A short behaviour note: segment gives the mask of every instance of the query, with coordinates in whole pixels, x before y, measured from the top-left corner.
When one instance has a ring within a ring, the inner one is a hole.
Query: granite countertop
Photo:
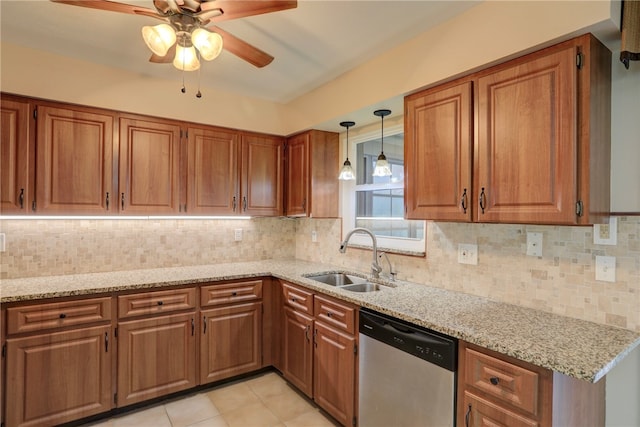
[[[3,280],[0,286],[0,303],[6,303],[137,289],[143,289],[263,276],[273,276],[358,305],[376,310],[466,341],[575,378],[595,382],[605,376],[615,365],[640,344],[640,334],[633,331],[576,319],[513,305],[491,301],[485,298],[425,285],[399,281],[383,286],[381,291],[366,293],[350,292],[303,277],[310,274],[346,270],[328,265],[295,260],[267,260],[265,261],[232,263],[100,273],[96,273]]]

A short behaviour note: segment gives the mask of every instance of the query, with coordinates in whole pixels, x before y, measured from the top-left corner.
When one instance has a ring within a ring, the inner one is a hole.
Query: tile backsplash
[[[640,332],[640,216],[618,218],[618,244],[614,246],[593,245],[593,227],[474,224],[427,222],[426,258],[389,254],[399,279],[487,297],[491,299],[629,329]],[[205,264],[209,263],[294,258],[337,265],[346,269],[369,270],[371,255],[369,251],[350,248],[345,255],[338,251],[342,233],[340,219],[311,219],[258,218],[247,220],[154,219],[134,220],[36,220],[1,220],[0,232],[6,233],[6,252],[0,254],[0,279]],[[616,283],[595,281],[595,259],[597,255],[616,256]],[[457,263],[457,247],[460,242],[478,244],[478,265],[465,265]],[[525,256],[527,231],[543,233],[543,257]],[[243,241],[234,241],[234,229],[243,229]],[[311,243],[311,231],[316,231],[317,243]]]

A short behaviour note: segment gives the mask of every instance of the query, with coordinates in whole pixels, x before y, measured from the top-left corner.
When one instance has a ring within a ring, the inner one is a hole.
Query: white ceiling
[[[286,103],[324,84],[358,65],[475,5],[478,1],[325,0],[299,0],[298,8],[219,23],[221,28],[274,56],[276,60],[261,70],[224,51],[215,61],[204,63],[200,71],[203,86],[217,88],[275,102]],[[0,0],[0,36],[3,41],[170,80],[181,80],[180,72],[170,64],[154,64],[147,62],[150,54],[141,37],[141,26],[155,25],[158,21],[148,17],[96,10],[38,0],[24,1]],[[122,2],[154,9],[152,0]]]

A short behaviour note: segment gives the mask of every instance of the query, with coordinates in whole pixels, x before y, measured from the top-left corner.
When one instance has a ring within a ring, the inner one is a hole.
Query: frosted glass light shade
[[[379,177],[391,176],[392,174],[389,164],[384,153],[381,153],[378,158],[375,165],[374,171],[372,175]]]
[[[142,29],[142,35],[146,44],[153,53],[159,56],[165,56],[168,51],[176,41],[176,34],[173,28],[167,24],[160,24],[155,26],[144,26]]]
[[[217,33],[209,31],[203,28],[197,28],[192,32],[191,39],[192,43],[199,51],[203,59],[210,61],[216,58],[221,53],[223,45],[223,38]]]
[[[351,162],[347,159],[346,159],[340,172],[338,179],[341,180],[347,181],[348,180],[355,180],[355,174],[352,167]]]
[[[193,46],[187,47],[183,47],[178,44],[176,47],[176,54],[174,59],[173,64],[177,69],[187,71],[195,71],[200,67],[200,63],[197,57],[195,49]]]

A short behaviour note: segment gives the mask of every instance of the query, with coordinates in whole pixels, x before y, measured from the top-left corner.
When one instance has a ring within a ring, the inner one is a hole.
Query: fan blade
[[[131,14],[139,14],[157,17],[158,13],[151,9],[131,5],[105,0],[50,0],[52,2],[83,7],[102,10],[124,13]]]
[[[253,46],[242,40],[223,30],[218,27],[214,27],[209,29],[221,35],[223,39],[223,48],[233,54],[259,68],[261,68],[271,63],[274,58],[270,55]]]
[[[170,48],[165,56],[161,56],[154,54],[153,53],[149,59],[150,62],[155,63],[171,63],[175,57],[176,51],[176,45],[174,42],[174,45]]]
[[[297,0],[214,0],[201,3],[201,11],[205,12],[218,9],[222,11],[222,15],[216,18],[215,21],[218,22],[256,15],[280,11],[297,7]]]

